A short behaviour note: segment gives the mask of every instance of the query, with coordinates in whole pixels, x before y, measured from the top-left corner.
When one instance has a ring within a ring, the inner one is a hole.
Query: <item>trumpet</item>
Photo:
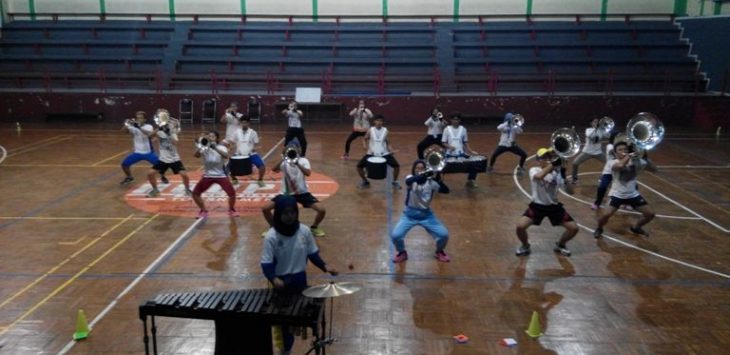
[[[289,104],[288,109],[290,111],[296,110],[295,109],[295,105],[293,104]]]
[[[426,166],[426,173],[431,172],[436,173],[440,172],[444,169],[446,165],[446,161],[444,156],[442,152],[438,150],[434,149],[435,150],[430,150],[426,152],[425,158]]]
[[[198,151],[204,152],[208,150],[212,147],[212,142],[204,135],[194,141],[195,146]]]
[[[136,127],[139,128],[139,124],[133,119],[127,119],[124,121],[124,125],[128,128]]]
[[[170,122],[170,118],[169,114],[166,110],[162,110],[154,116],[154,120],[155,124],[161,128],[163,128],[169,124]]]
[[[440,120],[444,119],[442,118],[444,117],[442,112],[438,112],[436,116],[436,118],[438,118]]]
[[[283,158],[287,163],[292,164],[296,164],[298,160],[299,156],[298,150],[292,147],[290,147],[286,149],[284,155],[283,153]]]
[[[524,117],[520,114],[515,114],[512,119],[512,125],[515,127],[522,127],[525,121]]]
[[[628,140],[641,150],[651,150],[662,141],[665,131],[663,124],[654,114],[646,112],[640,112],[629,121],[627,125],[626,135]]]
[[[603,134],[601,135],[608,136],[609,136],[611,132],[614,128],[615,127],[615,123],[613,119],[607,116],[604,116],[604,117],[600,119],[598,125],[597,130]]]
[[[558,128],[551,136],[551,146],[556,155],[557,155],[561,158],[566,159],[574,156],[579,153],[581,144],[580,137],[574,128]]]

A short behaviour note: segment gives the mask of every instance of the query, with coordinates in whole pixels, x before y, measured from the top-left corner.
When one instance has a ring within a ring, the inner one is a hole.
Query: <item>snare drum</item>
[[[386,178],[387,174],[387,170],[386,159],[382,157],[376,156],[372,156],[367,159],[367,164],[366,169],[368,178],[376,180],[381,180]]]
[[[252,174],[252,164],[251,160],[249,156],[232,156],[229,165],[231,176],[244,176]]]
[[[442,171],[442,173],[467,173],[466,158],[462,157],[447,157],[446,160],[446,165]]]

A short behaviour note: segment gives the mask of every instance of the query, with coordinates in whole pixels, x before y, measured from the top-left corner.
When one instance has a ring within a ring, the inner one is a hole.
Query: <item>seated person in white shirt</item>
[[[532,189],[531,202],[528,208],[520,218],[516,226],[517,237],[522,244],[516,251],[516,256],[525,256],[531,253],[527,230],[532,225],[539,225],[546,216],[553,226],[562,225],[565,229],[560,239],[554,247],[554,252],[570,257],[571,253],[566,247],[566,243],[578,233],[578,227],[574,220],[557,200],[558,189],[563,185],[569,194],[573,193],[571,184],[566,185],[562,158],[556,155],[552,149],[546,148],[540,148],[536,154],[540,167],[532,167],[529,172]]]
[[[398,181],[399,169],[399,164],[393,155],[393,151],[388,138],[388,129],[383,126],[384,117],[381,115],[376,115],[374,119],[374,126],[369,129],[364,138],[363,144],[365,149],[367,149],[367,154],[363,156],[357,165],[357,171],[362,180],[358,187],[361,188],[368,188],[370,184],[366,176],[366,169],[368,158],[375,156],[379,156],[386,159],[386,164],[393,169],[393,179],[392,186],[397,189],[401,189]]]
[[[466,128],[460,125],[461,119],[460,113],[453,113],[450,118],[450,125],[445,128],[443,132],[442,141],[446,149],[446,157],[470,157],[466,153],[467,151],[472,155],[478,155],[478,153],[470,148],[468,141],[468,137]],[[475,180],[477,176],[477,171],[468,171],[466,187],[476,187]]]
[[[282,173],[282,187],[281,194],[286,195],[290,195],[305,208],[311,208],[317,213],[311,228],[312,233],[318,237],[325,237],[325,231],[319,227],[326,214],[326,209],[308,190],[306,179],[312,172],[310,163],[308,159],[300,155],[301,152],[298,140],[294,139],[290,143],[286,148],[281,161],[272,167],[272,171]],[[263,213],[270,225],[274,226],[271,216],[271,212],[276,205],[271,201],[261,209]],[[288,157],[287,154],[294,154],[289,152],[295,150],[297,157]]]

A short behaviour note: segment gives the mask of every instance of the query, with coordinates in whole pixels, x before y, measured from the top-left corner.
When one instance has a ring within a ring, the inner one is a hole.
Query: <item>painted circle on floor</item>
[[[170,184],[157,183],[161,195],[154,197],[146,197],[152,188],[148,181],[141,185],[136,185],[127,191],[124,198],[129,205],[145,212],[174,216],[196,217],[199,210],[190,196],[185,195],[185,188],[180,176],[167,174]],[[259,186],[253,176],[239,177],[239,184],[234,186],[236,193],[236,210],[243,216],[254,215],[261,216],[261,208],[281,191],[281,174],[268,174],[264,180],[265,186]],[[335,194],[339,187],[338,183],[330,177],[313,171],[307,179],[308,189],[318,200],[322,201]],[[202,196],[211,217],[228,217],[228,198],[225,192],[215,183]],[[188,172],[190,179],[190,188],[194,189],[195,184],[202,177],[202,172],[198,171]]]

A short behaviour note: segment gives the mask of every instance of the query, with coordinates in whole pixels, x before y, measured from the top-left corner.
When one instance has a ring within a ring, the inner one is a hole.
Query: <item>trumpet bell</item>
[[[598,129],[604,136],[609,136],[610,134],[613,130],[615,126],[615,122],[614,121],[611,117],[605,116],[599,120]]]
[[[524,117],[520,114],[515,114],[512,119],[513,121],[513,125],[516,127],[522,127],[525,121]]]
[[[299,155],[298,151],[294,148],[291,148],[291,147],[286,150],[284,154],[285,160],[289,163],[295,163],[299,157]]]
[[[439,172],[443,170],[446,166],[446,162],[442,153],[434,150],[435,151],[428,152],[425,158],[427,169],[432,171]]]
[[[551,147],[556,154],[562,158],[569,158],[578,154],[580,150],[581,142],[578,134],[573,128],[560,128],[551,134]]]
[[[168,124],[170,118],[168,113],[164,111],[158,113],[158,114],[154,116],[154,122],[160,127],[162,127]]]
[[[627,125],[627,137],[635,145],[642,150],[651,150],[662,141],[665,131],[663,124],[661,122],[654,114],[646,112],[641,112],[632,118]]]

